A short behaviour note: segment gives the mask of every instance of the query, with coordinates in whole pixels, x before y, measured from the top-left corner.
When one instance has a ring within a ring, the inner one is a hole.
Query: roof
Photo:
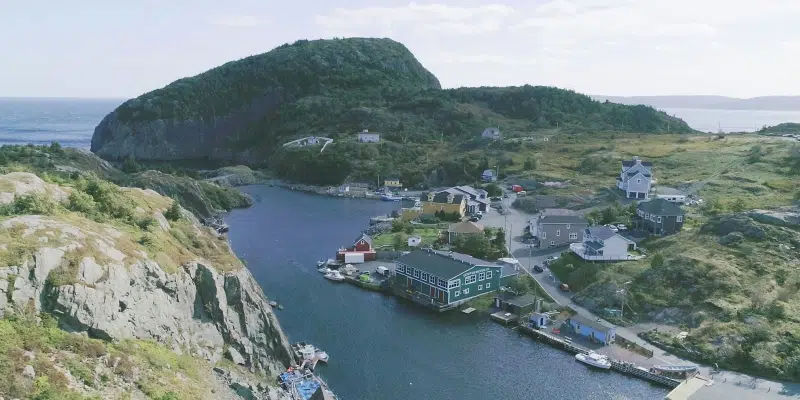
[[[364,233],[362,233],[354,242],[354,243],[358,243],[359,241],[363,239],[366,242],[371,246],[372,246],[372,238],[368,235]]]
[[[386,180],[384,181],[399,181],[399,178],[395,177],[389,177],[384,179]]]
[[[470,186],[457,186],[450,189],[455,189],[460,191],[477,197],[479,195],[478,191]]]
[[[502,267],[501,271],[501,277],[505,277],[510,276],[517,275],[520,273],[519,272],[514,265],[505,264],[500,266]]]
[[[593,226],[586,229],[590,235],[597,237],[602,240],[608,239],[616,235],[616,233],[612,231],[609,227],[603,226]]]
[[[678,204],[676,204],[660,198],[657,198],[646,202],[639,203],[637,206],[638,209],[646,213],[662,216],[681,216],[685,214]]]
[[[635,172],[630,172],[626,174],[629,176],[634,176],[640,173],[644,176],[647,177],[648,177],[652,176],[648,173],[640,171],[633,171]]]
[[[488,176],[492,176],[494,175],[494,171],[492,169],[488,169],[483,171],[482,175]]]
[[[636,159],[632,159],[634,160],[623,160],[622,163],[623,167],[631,167],[635,165],[636,163]],[[641,165],[646,166],[644,167],[649,167],[653,165],[652,162],[641,161]]]
[[[442,192],[435,193],[433,199],[433,203],[447,203],[447,198],[450,193],[446,191],[440,191]],[[454,203],[458,204],[463,200],[465,196],[461,194],[454,194],[453,204]],[[428,196],[430,192],[423,192],[421,196],[421,201],[428,201]]]
[[[471,221],[465,221],[455,224],[451,224],[448,229],[448,232],[453,233],[482,233],[484,230],[484,226]]]
[[[507,303],[519,307],[523,307],[533,305],[537,299],[536,295],[530,294],[526,294],[521,296],[515,297],[505,301]]]
[[[358,135],[378,135],[381,133],[375,132],[358,132]]]
[[[554,208],[548,208],[541,212],[539,220],[539,223],[550,224],[588,224],[588,220],[583,215],[571,210]]]
[[[600,332],[607,332],[615,328],[601,321],[589,319],[578,314],[576,314],[569,317],[570,320],[578,323],[581,325],[588,326]]]
[[[656,187],[656,191],[658,194],[669,195],[686,195],[685,193],[677,189],[669,187],[659,186],[660,187]]]
[[[488,261],[478,259],[465,254],[453,252],[448,252],[426,249],[424,250],[415,250],[398,258],[397,262],[401,263],[428,273],[443,279],[450,279],[476,266],[501,267]]]

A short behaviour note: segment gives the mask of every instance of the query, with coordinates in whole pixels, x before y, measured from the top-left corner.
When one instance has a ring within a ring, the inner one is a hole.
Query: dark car
[[[538,273],[540,273],[544,271],[542,267],[539,265],[534,265],[533,270]]]
[[[473,222],[477,222],[481,219],[480,218],[476,216],[471,216],[473,217],[470,217],[469,221]]]

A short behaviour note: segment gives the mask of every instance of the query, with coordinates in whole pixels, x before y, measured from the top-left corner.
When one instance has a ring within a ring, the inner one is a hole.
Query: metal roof
[[[588,220],[582,215],[572,210],[564,209],[550,208],[545,210],[540,214],[539,223],[544,224],[588,224]]]
[[[684,213],[680,206],[676,204],[660,198],[657,198],[646,202],[639,203],[637,206],[638,209],[646,213],[659,216],[683,216]]]
[[[500,266],[488,261],[478,259],[465,254],[453,252],[447,252],[428,249],[422,250],[415,250],[398,258],[397,262],[428,273],[443,279],[448,280],[457,276],[476,266],[480,266],[501,268]]]
[[[572,321],[576,322],[581,325],[588,326],[596,330],[596,331],[606,333],[614,329],[615,328],[601,321],[597,320],[593,320],[582,316],[578,314],[576,314],[569,317],[568,319]]]
[[[366,234],[362,232],[354,242],[354,244],[359,242],[359,241],[363,239],[366,242],[371,246],[372,246],[372,238]]]

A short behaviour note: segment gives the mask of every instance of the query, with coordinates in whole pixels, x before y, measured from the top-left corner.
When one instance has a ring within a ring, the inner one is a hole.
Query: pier
[[[611,369],[624,374],[632,376],[671,388],[675,388],[683,382],[665,376],[653,373],[646,369],[638,366],[632,363],[611,359]],[[588,350],[549,334],[524,325],[519,325],[519,331],[527,335],[558,348],[562,349],[572,354],[582,353],[587,354]]]

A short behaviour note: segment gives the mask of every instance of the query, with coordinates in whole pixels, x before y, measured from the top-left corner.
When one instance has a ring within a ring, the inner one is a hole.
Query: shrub
[[[169,220],[172,221],[176,221],[180,219],[182,215],[180,205],[178,201],[174,200],[172,204],[168,210],[164,213],[164,217]]]
[[[93,215],[96,211],[96,203],[93,197],[86,193],[79,190],[75,189],[70,195],[67,202],[67,208],[72,211],[79,212],[88,215]]]
[[[42,194],[33,192],[25,195],[16,195],[13,202],[8,206],[3,208],[3,212],[6,214],[30,214],[47,215],[54,214],[58,208],[58,204],[45,194]]]

